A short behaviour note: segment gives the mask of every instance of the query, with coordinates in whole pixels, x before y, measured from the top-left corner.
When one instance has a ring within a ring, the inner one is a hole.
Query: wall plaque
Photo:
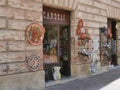
[[[30,70],[33,71],[38,71],[39,70],[41,65],[40,60],[40,56],[36,55],[31,55],[31,56],[26,58],[27,65]]]
[[[77,35],[81,34],[81,28],[83,28],[84,24],[83,20],[81,18],[78,22],[78,24],[76,32]]]
[[[43,20],[44,22],[43,23],[51,25],[55,24],[53,25],[59,25],[57,24],[62,25],[69,25],[70,23],[70,12],[68,11],[63,10],[59,9],[52,8],[48,7],[43,7]]]
[[[33,45],[40,45],[38,44],[42,43],[44,36],[45,30],[43,26],[38,23],[33,23],[29,25],[27,29],[26,36],[29,43]]]

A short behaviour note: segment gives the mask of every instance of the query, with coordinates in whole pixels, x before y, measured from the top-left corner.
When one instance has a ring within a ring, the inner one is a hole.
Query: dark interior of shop
[[[117,65],[117,56],[116,49],[117,51],[116,43],[117,39],[116,41],[116,20],[112,20],[111,23],[112,28],[111,26],[112,30],[111,28],[112,32],[112,44],[111,42],[112,48],[112,53],[111,57],[112,59],[111,64],[115,66]]]
[[[43,45],[44,51],[43,49],[44,53],[43,51],[45,57],[49,57],[47,58],[45,58],[44,66],[46,77],[45,76],[46,81],[51,80],[53,80],[53,71],[54,73],[53,68],[55,66],[59,66],[61,67],[60,71],[62,76],[70,76],[70,48],[69,50],[70,46],[69,41],[70,43],[69,36],[69,26],[60,26],[54,25],[56,26],[48,25],[44,25],[46,29],[46,32],[44,38]],[[55,41],[57,42],[52,42]]]

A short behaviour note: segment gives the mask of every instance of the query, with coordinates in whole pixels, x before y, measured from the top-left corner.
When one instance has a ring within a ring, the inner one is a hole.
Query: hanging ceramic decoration
[[[90,38],[90,36],[88,32],[88,29],[85,29],[85,32],[81,33],[80,35],[80,39],[85,40],[85,39],[89,40]]]
[[[78,22],[77,31],[76,29],[76,33],[78,36],[81,32],[81,28],[83,27],[84,23],[82,19],[81,18]]]
[[[81,39],[83,40],[86,39],[86,34],[85,33],[81,33],[80,38]]]
[[[108,37],[111,38],[112,38],[112,33],[110,28],[108,26]]]
[[[120,30],[120,23],[119,21],[116,25],[116,29],[119,30]]]
[[[81,40],[77,40],[79,41],[77,43],[79,47],[81,44]]]
[[[85,29],[86,39],[90,39],[90,36],[88,32],[88,29]]]
[[[40,45],[38,44],[42,43],[44,36],[45,30],[43,26],[38,23],[33,23],[29,25],[27,29],[26,36],[29,43],[33,45]]]
[[[38,71],[39,70],[41,65],[40,60],[40,56],[36,55],[31,55],[31,56],[26,58],[27,65],[30,70],[33,71]]]

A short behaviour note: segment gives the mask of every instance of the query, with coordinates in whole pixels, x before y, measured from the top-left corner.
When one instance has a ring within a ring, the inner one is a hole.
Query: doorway
[[[111,64],[115,66],[117,65],[117,44],[116,31],[117,31],[116,28],[116,20],[112,19],[108,19],[108,22],[111,28],[112,33],[111,44],[111,57],[112,61],[111,59]]]
[[[102,27],[104,28],[100,28],[100,51],[101,55],[100,53],[101,57],[101,65],[104,66],[109,65],[116,66],[117,64],[117,47],[116,42],[117,44],[116,33],[116,20],[112,19],[108,19],[108,28]]]
[[[62,10],[52,8],[48,7],[44,7],[43,10],[43,24],[45,28],[45,34],[43,42],[43,49],[44,63],[45,77],[45,81],[53,80],[53,67],[56,66],[60,66],[61,68],[60,70],[62,77],[65,76],[70,76],[70,12]]]

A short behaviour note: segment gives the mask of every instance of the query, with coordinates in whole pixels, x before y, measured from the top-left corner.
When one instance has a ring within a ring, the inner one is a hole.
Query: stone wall
[[[0,89],[3,90],[34,90],[39,90],[44,88],[45,86],[44,76],[45,76],[43,68],[43,63],[41,65],[40,71],[36,72],[32,72],[29,70],[25,61],[25,57],[30,55],[35,54],[39,55],[42,61],[43,61],[43,46],[42,44],[38,46],[34,46],[28,43],[26,40],[25,34],[27,26],[33,22],[40,22],[38,23],[42,24],[42,0],[1,0],[0,3],[0,84]]]
[[[6,74],[12,74],[24,72],[29,72],[29,71],[26,66],[25,61],[25,57],[26,55],[35,54],[40,54],[41,59],[41,61],[43,57],[42,54],[42,44],[38,46],[33,46],[26,42],[25,34],[27,26],[32,23],[32,22],[37,21],[42,24],[42,3],[40,0],[36,1],[28,0],[29,1],[21,0],[2,0],[2,2],[0,2],[0,56],[3,56],[1,57],[0,58],[0,63],[2,66],[1,68],[8,68],[7,71],[4,70],[0,72],[0,76],[2,73],[2,72],[6,72]],[[15,70],[10,70],[13,69]]]
[[[45,86],[45,82],[43,78],[44,78],[44,72],[42,71],[37,71],[39,72],[36,72],[32,73],[34,72],[19,74],[12,75],[1,77],[0,78],[0,90],[44,90]]]
[[[120,30],[117,30],[117,58],[118,62],[117,62],[120,66]],[[118,23],[120,23],[119,21]]]

